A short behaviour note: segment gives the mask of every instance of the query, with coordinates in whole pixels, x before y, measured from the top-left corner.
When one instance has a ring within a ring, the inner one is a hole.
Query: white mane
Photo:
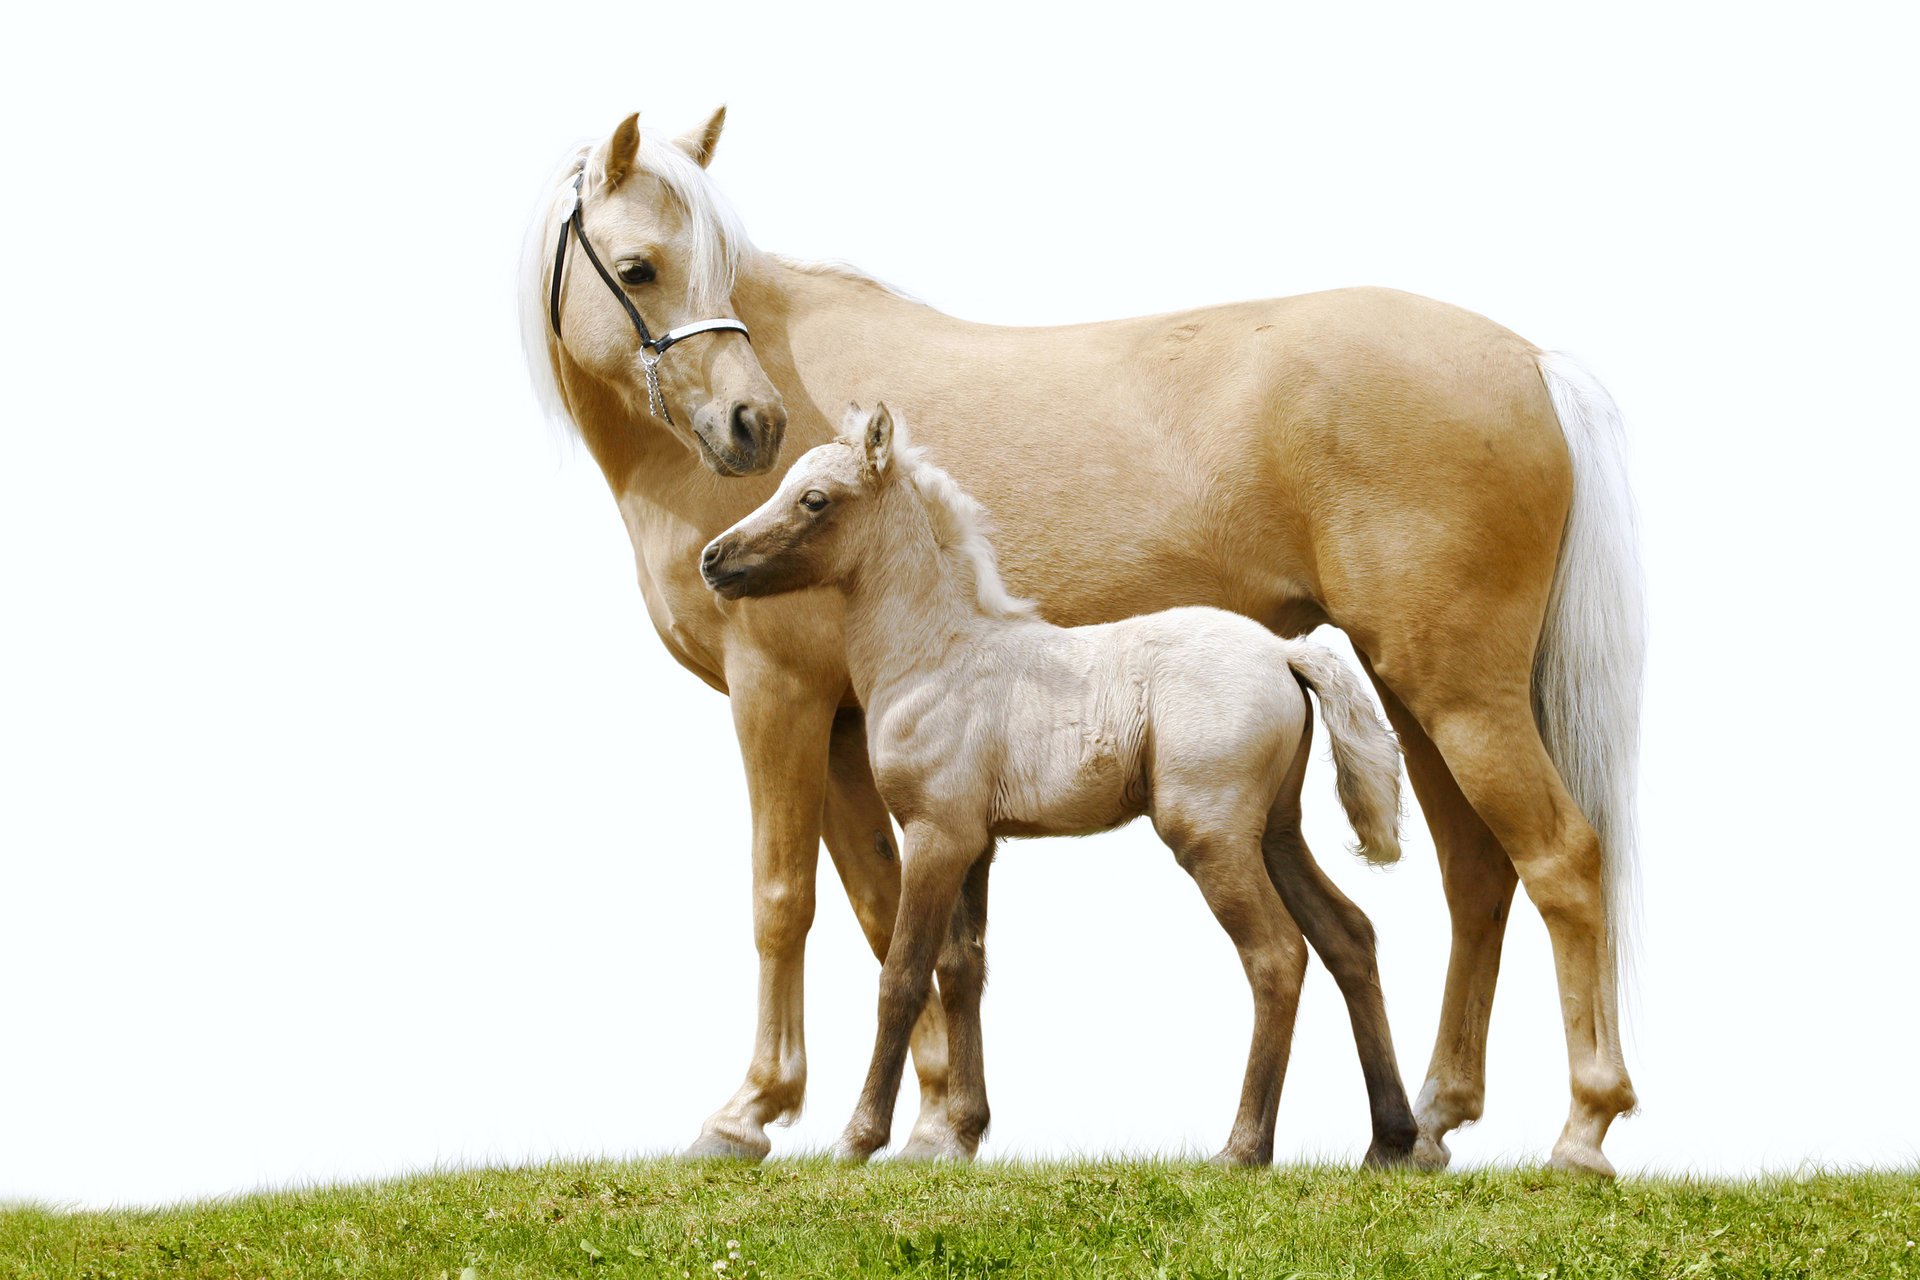
[[[950,564],[958,563],[964,576],[970,577],[979,607],[991,617],[1038,617],[1034,601],[1012,596],[999,573],[996,554],[989,537],[990,520],[984,507],[960,487],[953,477],[931,461],[925,449],[908,442],[904,419],[895,414],[893,455],[902,476],[921,497],[936,541]]]
[[[656,178],[680,207],[686,219],[691,242],[692,307],[703,317],[726,314],[740,263],[753,249],[741,224],[704,169],[659,131],[642,129],[635,170]],[[584,144],[573,149],[549,177],[531,220],[523,246],[517,281],[523,347],[536,398],[545,414],[554,421],[575,427],[559,383],[557,350],[549,320],[550,272],[561,227],[561,212],[574,175],[586,164],[595,144]],[[600,174],[589,172],[582,199],[590,202],[602,193]],[[569,270],[579,246],[569,246]]]

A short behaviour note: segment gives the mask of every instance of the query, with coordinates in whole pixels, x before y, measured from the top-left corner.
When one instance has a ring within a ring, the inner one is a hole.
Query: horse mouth
[[[691,433],[697,445],[700,456],[709,469],[725,478],[737,478],[759,474],[771,469],[771,461],[763,463],[715,447],[697,427]]]
[[[709,443],[704,434],[696,429],[692,434],[704,463],[713,471],[723,477],[734,478],[747,474],[748,470],[745,464],[723,454]]]

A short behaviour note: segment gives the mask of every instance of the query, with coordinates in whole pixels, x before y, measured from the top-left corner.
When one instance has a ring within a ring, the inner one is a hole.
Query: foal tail
[[[1339,796],[1359,841],[1352,851],[1378,866],[1397,862],[1401,855],[1398,832],[1400,813],[1400,756],[1396,739],[1374,712],[1372,701],[1356,676],[1333,652],[1321,646],[1303,643],[1290,646],[1288,665],[1298,680],[1317,696],[1331,745]]]
[[[1573,493],[1532,678],[1534,714],[1548,752],[1573,799],[1600,837],[1609,938],[1617,973],[1627,968],[1635,894],[1635,797],[1645,645],[1644,605],[1635,512],[1625,464],[1625,438],[1621,415],[1610,395],[1584,367],[1563,353],[1542,352],[1537,362],[1566,440],[1573,471]]]

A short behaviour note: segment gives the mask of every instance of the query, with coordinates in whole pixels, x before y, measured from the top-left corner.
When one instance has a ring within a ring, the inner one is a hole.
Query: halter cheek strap
[[[561,290],[570,232],[577,239],[590,264],[625,311],[641,341],[641,358],[648,388],[650,410],[666,422],[672,423],[660,382],[658,367],[666,351],[687,338],[709,332],[736,331],[751,340],[747,327],[736,318],[720,318],[691,322],[653,337],[633,300],[606,268],[584,232],[581,195],[584,173],[575,175],[572,182],[571,208],[558,237],[551,277],[549,314],[554,337],[561,337]]]

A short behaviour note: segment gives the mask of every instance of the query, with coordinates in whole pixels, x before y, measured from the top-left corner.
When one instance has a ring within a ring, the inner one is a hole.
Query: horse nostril
[[[734,406],[730,419],[731,435],[735,448],[744,453],[750,454],[755,449],[754,428],[757,424],[755,411],[747,404],[741,403]]]
[[[721,553],[718,543],[709,545],[704,551],[701,558],[701,565],[703,569],[710,569],[719,560]]]

